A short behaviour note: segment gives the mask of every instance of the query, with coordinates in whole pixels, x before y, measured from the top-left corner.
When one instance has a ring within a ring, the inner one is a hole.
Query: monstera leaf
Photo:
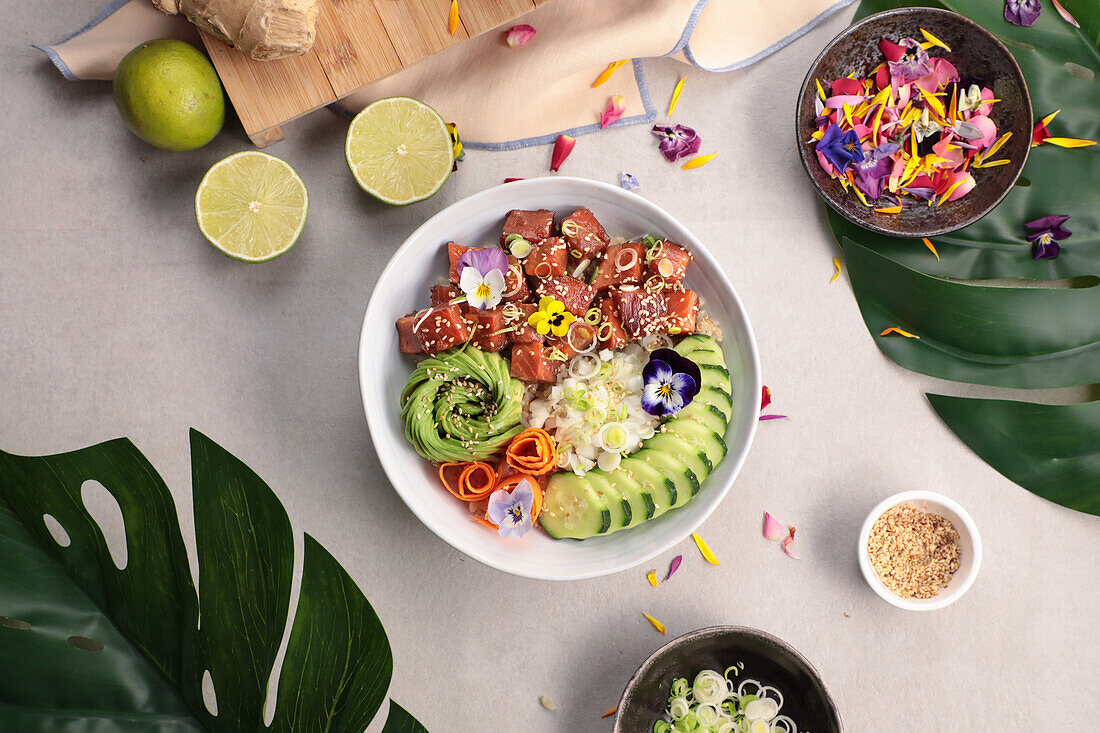
[[[1094,384],[1100,377],[1100,146],[1066,149],[1047,144],[1032,149],[1019,183],[993,212],[967,228],[932,240],[939,258],[917,241],[870,233],[829,211],[830,226],[844,251],[850,279],[865,322],[882,352],[905,368],[949,380],[1016,388],[1036,388]],[[1100,425],[1094,417],[1098,405],[1058,406],[988,400],[964,400],[929,396],[938,412],[959,437],[995,468],[1027,489],[1076,510],[1094,511],[1100,500],[1095,451]],[[1100,4],[1092,0],[1063,0],[1082,28],[1067,23],[1048,2],[1034,27],[1018,27],[1004,21],[1002,0],[948,0],[910,3],[893,0],[863,0],[856,17],[908,5],[943,7],[975,20],[998,36],[1014,54],[1025,75],[1037,117],[1062,110],[1051,126],[1056,136],[1099,140],[1100,129]],[[1023,223],[1054,213],[1071,216],[1068,226],[1073,233],[1056,259],[1034,260]],[[1039,281],[1072,278],[1063,288],[1035,287],[1039,282],[1012,284],[1011,279]],[[920,338],[878,334],[894,325]],[[1028,442],[1026,433],[1041,421],[1043,435]],[[967,281],[998,279],[996,284]]]
[[[74,452],[46,457],[21,457],[0,451],[0,704],[2,729],[22,732],[233,731],[265,730],[265,705],[274,731],[363,731],[383,703],[392,674],[392,654],[381,622],[355,583],[329,553],[308,534],[304,540],[299,598],[275,688],[271,682],[289,611],[294,560],[293,537],[286,512],[270,488],[244,464],[200,433],[191,431],[193,488],[200,596],[196,594],[172,497],[160,476],[130,441],[119,439]],[[119,561],[83,499],[91,482],[108,490],[121,511],[125,534],[124,562]],[[385,731],[419,733],[425,728],[392,701]],[[204,697],[204,680],[213,692]]]

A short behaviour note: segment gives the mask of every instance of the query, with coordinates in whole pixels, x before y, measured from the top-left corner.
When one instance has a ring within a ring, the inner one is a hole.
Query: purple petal
[[[766,420],[785,419],[789,419],[787,415],[773,414],[768,414],[766,415],[761,415],[758,419],[762,421]]]
[[[504,273],[508,268],[507,256],[502,250],[494,248],[481,248],[470,250],[461,255],[456,265],[457,272],[461,273],[465,267],[473,267],[483,278],[492,270],[496,269]]]
[[[659,150],[669,162],[674,162],[680,158],[697,153],[700,149],[701,141],[694,129],[683,125],[666,126],[656,125],[650,131],[660,137]]]
[[[682,403],[677,409],[677,411],[690,403],[699,390],[699,384],[691,375],[684,373],[677,373],[673,377],[670,383],[674,393],[678,395]]]
[[[645,383],[656,381],[667,382],[673,375],[674,371],[670,364],[658,358],[651,357],[650,360],[643,369],[643,379]]]
[[[672,559],[669,569],[664,581],[667,581],[677,570],[679,568],[682,561],[682,555],[678,555]]]
[[[1040,0],[1006,0],[1004,12],[1004,16],[1007,21],[1015,25],[1020,26],[1029,27],[1033,25],[1041,13],[1041,4]]]
[[[1048,215],[1026,223],[1025,226],[1032,230],[1050,229],[1059,227],[1067,221],[1071,217],[1060,215]]]
[[[513,504],[518,504],[523,510],[524,516],[529,516],[533,505],[533,491],[528,479],[523,479],[516,485],[511,494]]]
[[[664,397],[661,396],[658,391],[661,386],[659,382],[654,381],[646,384],[643,388],[641,398],[641,406],[646,413],[657,416],[663,416],[669,413],[669,406]]]
[[[1033,259],[1053,259],[1057,258],[1060,252],[1060,246],[1056,241],[1046,242],[1036,242],[1033,249]]]
[[[502,525],[511,504],[511,496],[507,490],[502,489],[493,492],[490,496],[487,508],[487,517],[495,524]]]

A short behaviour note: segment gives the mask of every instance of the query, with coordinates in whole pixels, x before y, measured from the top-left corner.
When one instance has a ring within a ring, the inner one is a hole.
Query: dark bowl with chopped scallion
[[[675,680],[686,678],[689,686],[698,674],[705,670],[725,671],[734,686],[741,680],[750,678],[779,691],[782,696],[781,712],[797,725],[797,730],[818,733],[840,733],[844,729],[837,707],[815,668],[802,654],[778,638],[757,629],[738,626],[716,626],[696,630],[671,641],[646,659],[628,682],[619,704],[615,720],[614,733],[651,733],[658,721],[667,720],[671,693]]]

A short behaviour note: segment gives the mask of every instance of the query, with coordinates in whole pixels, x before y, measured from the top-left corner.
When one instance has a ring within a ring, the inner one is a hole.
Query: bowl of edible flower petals
[[[869,230],[900,237],[931,237],[961,229],[988,214],[1016,184],[1030,149],[1032,108],[1025,80],[1013,56],[995,36],[975,22],[950,11],[927,8],[904,8],[871,15],[849,27],[825,47],[807,74],[800,93],[796,116],[796,135],[802,163],[824,200],[843,217]]]

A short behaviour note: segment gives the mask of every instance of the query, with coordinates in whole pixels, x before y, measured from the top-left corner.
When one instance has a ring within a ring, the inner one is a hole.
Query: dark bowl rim
[[[1023,158],[1011,182],[984,210],[972,215],[957,226],[941,227],[904,233],[871,226],[866,222],[858,220],[833,203],[814,177],[810,165],[809,147],[800,134],[800,109],[814,77],[814,72],[828,53],[845,41],[858,29],[887,17],[898,15],[910,15],[953,16],[993,42],[1008,60],[1021,83],[1028,119],[1034,120],[1034,111],[1026,78],[1014,56],[1000,39],[993,33],[968,17],[943,8],[915,7],[904,7],[878,12],[848,26],[830,41],[815,58],[808,69],[797,98],[795,108],[795,137],[801,163],[815,190],[828,206],[847,220],[868,231],[903,238],[918,238],[939,236],[957,231],[982,219],[1000,204],[1016,184],[1026,165],[1031,146],[1026,146]]]
[[[837,722],[839,733],[844,731],[843,721],[832,695],[816,667],[800,652],[788,643],[774,635],[754,627],[739,625],[714,625],[693,630],[667,642],[647,657],[639,666],[627,682],[619,701],[615,716],[613,733],[625,733],[621,727],[621,717],[626,701],[643,672],[649,668],[655,661],[674,647],[703,636],[738,635],[749,635],[759,637],[774,644],[804,666],[821,687],[826,704]]]

